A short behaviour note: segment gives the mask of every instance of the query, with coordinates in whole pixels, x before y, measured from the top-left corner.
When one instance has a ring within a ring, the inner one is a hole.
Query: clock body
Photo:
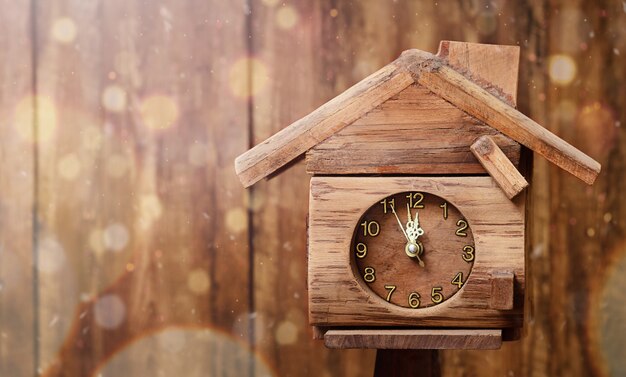
[[[512,328],[521,327],[523,320],[525,222],[525,197],[521,195],[513,201],[509,200],[489,176],[449,177],[316,177],[311,180],[309,220],[308,277],[310,324],[323,327],[417,327]],[[500,276],[513,276],[510,307],[500,306],[494,296],[500,295]],[[419,244],[419,258],[411,256],[409,244]],[[423,233],[416,237],[417,227],[406,224],[417,219]]]

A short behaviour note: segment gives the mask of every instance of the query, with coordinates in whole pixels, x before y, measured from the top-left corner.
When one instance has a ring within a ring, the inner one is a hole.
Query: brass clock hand
[[[416,259],[417,257],[418,263],[420,266],[420,267],[424,267],[425,266],[424,263],[419,256],[419,253],[416,253],[415,255]]]
[[[416,235],[416,239],[424,234],[424,231],[419,224],[419,211],[416,211],[414,223],[414,226]]]
[[[398,223],[402,232],[408,241],[410,242],[409,238],[397,214],[393,205],[391,205],[391,208],[394,215],[397,220]]]

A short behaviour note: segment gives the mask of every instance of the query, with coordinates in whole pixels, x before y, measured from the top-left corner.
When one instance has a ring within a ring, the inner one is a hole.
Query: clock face
[[[365,285],[378,296],[389,303],[403,307],[416,309],[430,307],[446,301],[461,289],[469,277],[476,255],[475,245],[470,225],[458,209],[444,199],[435,195],[423,192],[405,192],[392,195],[372,205],[364,214],[355,228],[351,249],[355,271]]]

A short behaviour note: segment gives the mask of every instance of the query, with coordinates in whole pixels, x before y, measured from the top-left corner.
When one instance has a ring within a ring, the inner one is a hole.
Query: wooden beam
[[[414,82],[410,73],[406,70],[405,62],[417,56],[419,61],[420,53],[412,53],[407,55],[403,54],[396,62],[389,64],[363,80],[303,118],[295,122],[248,151],[238,157],[235,162],[235,169],[243,185],[248,187],[265,177],[353,122],[371,110],[406,88]],[[424,53],[425,58],[433,55]]]
[[[498,146],[491,136],[480,136],[470,147],[471,151],[485,169],[493,178],[509,199],[513,198],[528,186],[528,183],[505,154]]]
[[[511,310],[514,306],[514,273],[509,271],[498,271],[491,274],[491,293],[490,306],[492,309],[503,310]]]
[[[502,342],[502,330],[497,329],[370,329],[335,329],[326,331],[324,338],[325,346],[329,348],[345,349],[350,348],[397,349],[500,349]]]
[[[416,64],[410,67],[415,76],[416,81],[469,114],[479,119],[541,155],[551,162],[574,175],[588,184],[592,184],[595,180],[600,171],[601,167],[599,163],[538,124],[528,117],[507,104],[460,73],[445,65],[438,59],[432,59],[426,62]]]

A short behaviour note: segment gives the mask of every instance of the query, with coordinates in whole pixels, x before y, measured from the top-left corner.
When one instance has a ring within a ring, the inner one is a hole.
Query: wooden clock
[[[250,186],[305,153],[308,172],[312,174],[309,197],[308,262],[309,321],[330,348],[427,349],[459,348],[480,349],[499,348],[504,337],[516,335],[524,320],[527,195],[533,151],[590,185],[600,172],[600,164],[515,109],[519,52],[519,47],[443,41],[436,55],[417,50],[408,50],[393,62],[237,158],[235,168],[244,186]]]

